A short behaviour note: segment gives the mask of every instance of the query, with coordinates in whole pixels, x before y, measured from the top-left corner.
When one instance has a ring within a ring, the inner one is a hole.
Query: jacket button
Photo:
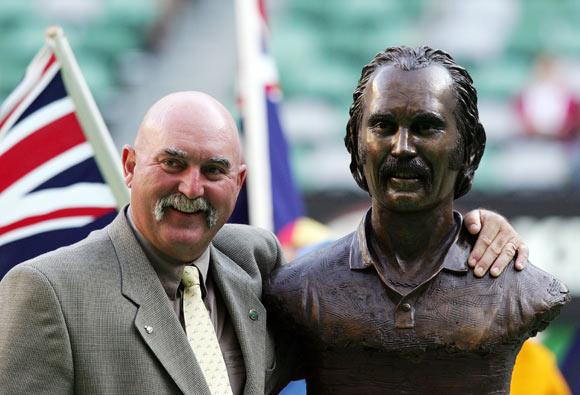
[[[251,309],[248,314],[249,318],[254,321],[258,320],[259,316],[257,311],[253,309]]]
[[[409,303],[405,303],[401,305],[401,310],[403,310],[405,312],[409,312],[411,309],[411,305]]]

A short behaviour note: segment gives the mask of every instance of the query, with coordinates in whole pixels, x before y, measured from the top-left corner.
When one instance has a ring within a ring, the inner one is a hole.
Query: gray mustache
[[[187,213],[194,213],[203,212],[205,217],[206,223],[209,229],[215,226],[217,222],[217,211],[205,198],[201,197],[190,199],[180,193],[176,193],[160,198],[156,203],[154,212],[156,221],[161,221],[167,208],[173,208],[179,211]]]

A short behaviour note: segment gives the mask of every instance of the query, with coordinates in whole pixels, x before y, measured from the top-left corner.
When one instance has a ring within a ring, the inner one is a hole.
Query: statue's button
[[[259,316],[257,311],[253,309],[251,309],[248,314],[249,318],[254,321],[258,320],[258,318]]]
[[[411,311],[411,305],[409,303],[405,303],[401,305],[401,310],[405,312],[407,312]]]

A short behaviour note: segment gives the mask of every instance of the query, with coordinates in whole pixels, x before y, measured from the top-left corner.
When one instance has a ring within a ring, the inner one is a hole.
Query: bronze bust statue
[[[351,171],[358,185],[369,193],[372,204],[357,230],[326,248],[280,268],[272,276],[267,288],[269,318],[299,350],[295,377],[306,377],[308,393],[356,394],[428,394],[508,393],[515,358],[524,340],[546,327],[569,297],[566,287],[551,275],[531,265],[521,273],[509,268],[497,280],[487,276],[478,280],[466,265],[474,241],[462,225],[462,216],[453,210],[453,200],[468,192],[485,147],[485,131],[479,120],[476,91],[468,73],[443,51],[427,48],[391,47],[380,53],[364,68],[353,98],[345,143],[351,155]]]

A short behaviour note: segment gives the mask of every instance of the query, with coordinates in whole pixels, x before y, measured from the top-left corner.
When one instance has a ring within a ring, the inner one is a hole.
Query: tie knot
[[[182,277],[182,281],[186,289],[187,288],[191,287],[194,285],[200,286],[199,272],[198,269],[194,266],[186,266],[184,269],[183,275]]]

